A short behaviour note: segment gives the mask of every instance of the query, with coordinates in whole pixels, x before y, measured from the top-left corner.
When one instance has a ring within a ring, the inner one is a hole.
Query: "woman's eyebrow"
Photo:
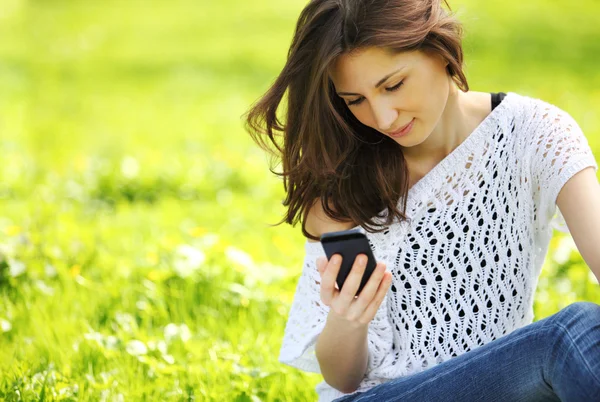
[[[397,73],[404,69],[404,67],[401,68],[388,74],[381,79],[376,83],[375,88],[378,88],[392,76]],[[347,95],[354,96],[360,96],[362,95],[357,93],[341,92],[336,92],[338,96],[349,96]]]

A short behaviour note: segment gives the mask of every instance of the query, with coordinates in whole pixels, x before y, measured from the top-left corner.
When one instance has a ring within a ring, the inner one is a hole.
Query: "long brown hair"
[[[404,221],[408,188],[408,170],[399,145],[388,137],[358,121],[341,98],[337,96],[328,72],[331,65],[342,54],[369,47],[380,47],[396,52],[419,50],[441,56],[448,62],[447,71],[460,89],[468,92],[468,84],[463,72],[462,26],[450,12],[442,8],[440,0],[312,0],[301,12],[289,51],[286,64],[274,83],[264,96],[255,103],[246,115],[246,128],[256,143],[282,161],[282,171],[273,173],[282,176],[286,195],[283,205],[289,208],[281,222],[294,225],[301,219],[303,235],[314,240],[319,239],[306,231],[305,222],[309,211],[315,202],[320,202],[326,215],[335,221],[355,223],[372,232],[382,231],[397,218]],[[286,116],[283,121],[277,113],[287,91],[287,108],[278,114]],[[402,199],[402,210],[397,208]]]

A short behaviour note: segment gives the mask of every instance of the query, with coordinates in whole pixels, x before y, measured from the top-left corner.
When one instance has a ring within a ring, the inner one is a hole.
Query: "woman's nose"
[[[373,112],[376,124],[379,130],[389,132],[396,127],[393,126],[398,117],[398,113],[397,110],[389,105],[384,104],[380,104],[373,108]]]

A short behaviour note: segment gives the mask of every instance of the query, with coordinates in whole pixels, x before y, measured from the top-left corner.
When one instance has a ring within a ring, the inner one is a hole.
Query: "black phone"
[[[375,269],[377,264],[366,235],[359,229],[353,229],[342,231],[325,233],[321,235],[320,240],[329,261],[334,254],[340,254],[342,258],[342,263],[337,277],[336,282],[340,290],[341,290],[358,254],[365,254],[368,258],[368,260],[365,271],[356,295],[360,293]]]

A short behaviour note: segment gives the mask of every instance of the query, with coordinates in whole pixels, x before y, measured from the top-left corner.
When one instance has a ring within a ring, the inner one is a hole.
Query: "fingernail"
[[[334,255],[332,258],[332,263],[338,265],[336,264],[340,264],[341,260],[341,257],[338,255]]]

